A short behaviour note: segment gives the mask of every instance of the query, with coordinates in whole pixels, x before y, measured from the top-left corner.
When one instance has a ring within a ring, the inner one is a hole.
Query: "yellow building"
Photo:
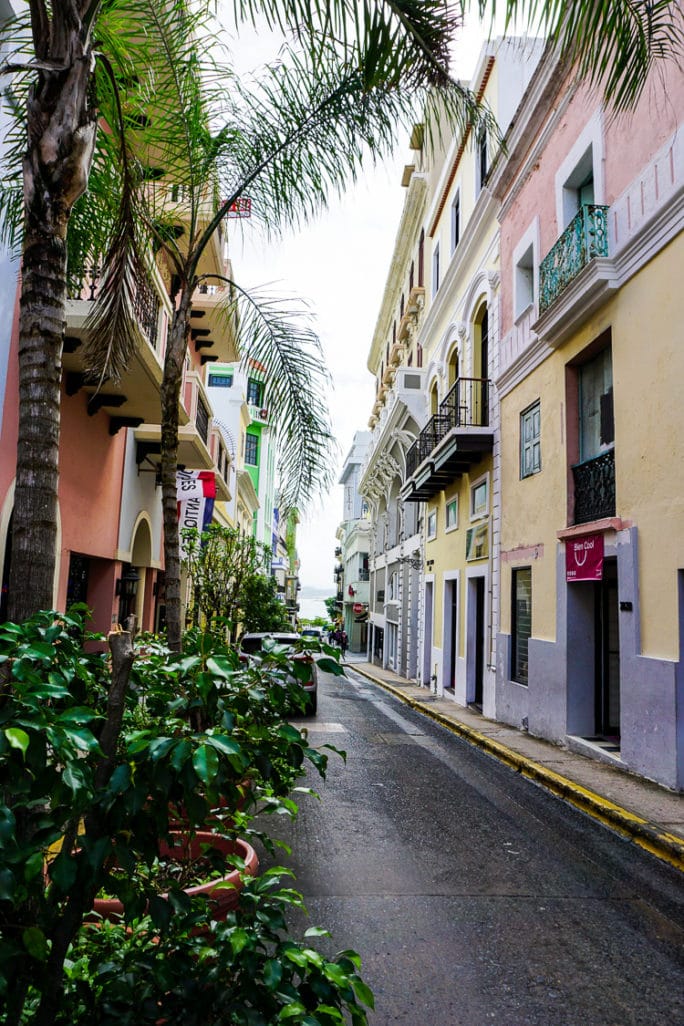
[[[426,313],[417,336],[423,351],[428,418],[406,456],[406,473],[400,496],[407,505],[424,503],[422,522],[425,569],[422,579],[422,642],[419,660],[419,678],[439,693],[451,695],[460,704],[474,704],[490,716],[495,714],[495,623],[497,600],[493,558],[498,540],[498,436],[495,398],[491,388],[498,336],[498,289],[499,285],[498,204],[488,185],[496,146],[491,137],[468,130],[452,139],[438,172],[432,177],[423,230],[426,266]],[[539,41],[508,40],[489,43],[483,50],[470,89],[494,112],[502,132],[506,131],[542,50]]]
[[[681,134],[684,88],[681,74],[670,68],[667,81],[654,83],[632,115],[615,119],[602,109],[599,98],[564,75],[549,52],[532,81],[509,142],[508,159],[497,168],[490,185],[501,203],[501,344],[497,380],[501,421],[501,611],[497,653],[496,717],[673,787],[684,784],[684,675],[681,652],[684,593],[684,405],[680,396],[684,357],[681,341],[684,184],[684,144]]]

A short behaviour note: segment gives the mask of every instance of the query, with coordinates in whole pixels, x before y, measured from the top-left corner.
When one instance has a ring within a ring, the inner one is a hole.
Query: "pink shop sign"
[[[589,581],[597,581],[602,579],[604,552],[604,538],[602,534],[593,534],[578,538],[566,540],[566,582]]]

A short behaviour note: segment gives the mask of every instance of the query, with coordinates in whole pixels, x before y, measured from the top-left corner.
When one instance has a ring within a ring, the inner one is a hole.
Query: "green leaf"
[[[49,954],[49,947],[47,939],[42,931],[37,927],[30,927],[22,933],[22,939],[25,947],[29,954],[35,959],[42,962],[46,962]]]
[[[323,972],[325,976],[338,987],[344,987],[348,985],[350,981],[347,973],[346,973],[337,965],[333,963],[329,963],[325,965]]]
[[[219,761],[218,756],[216,751],[208,745],[203,745],[194,752],[192,760],[195,771],[202,782],[209,785],[214,779],[218,771]]]
[[[3,732],[12,748],[19,749],[24,756],[30,744],[30,738],[27,732],[19,728],[8,728]]]
[[[323,928],[314,926],[308,928],[305,932],[304,937],[330,937],[331,935],[329,931]]]
[[[65,768],[63,774],[63,780],[67,787],[75,794],[84,788],[85,783],[82,771],[77,767],[69,763]]]
[[[170,760],[173,768],[176,772],[180,772],[184,765],[190,757],[192,750],[192,746],[188,739],[184,739],[177,743]]]
[[[24,863],[24,878],[27,883],[41,873],[43,869],[44,863],[43,855],[42,851],[38,851],[29,856]]]
[[[360,1001],[368,1007],[374,1010],[374,996],[372,990],[359,978],[354,975],[351,979],[352,986],[359,1001]]]
[[[16,888],[16,880],[12,872],[8,868],[0,869],[0,900],[8,901],[12,901]]]
[[[306,1007],[300,1002],[292,1002],[282,1008],[278,1016],[279,1020],[285,1020],[306,1014]]]
[[[243,950],[250,942],[250,934],[243,928],[236,928],[230,932],[230,943],[235,954],[237,954]]]
[[[237,742],[230,738],[220,735],[206,735],[206,743],[226,755],[237,755],[241,754],[241,747]]]
[[[77,869],[75,860],[64,854],[59,854],[50,865],[50,878],[61,892],[66,893],[73,885],[76,879]]]
[[[327,657],[323,657],[317,661],[318,668],[324,672],[330,673],[337,676],[345,676],[344,668],[335,660]]]
[[[264,983],[269,990],[275,990],[278,986],[282,978],[282,964],[276,959],[269,959],[264,963],[263,975]]]

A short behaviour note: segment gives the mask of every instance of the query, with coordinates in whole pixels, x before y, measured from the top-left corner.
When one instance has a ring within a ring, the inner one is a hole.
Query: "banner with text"
[[[211,522],[216,494],[215,475],[213,471],[186,470],[178,470],[177,475],[177,502],[179,529],[181,536],[181,559],[184,555],[182,530],[195,528],[200,534],[207,529]]]
[[[604,534],[594,534],[579,538],[566,540],[566,582],[591,581],[600,581],[602,577],[604,554]]]

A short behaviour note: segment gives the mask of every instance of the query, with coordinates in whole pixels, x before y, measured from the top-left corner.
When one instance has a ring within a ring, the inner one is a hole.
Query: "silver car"
[[[301,646],[301,638],[297,633],[279,632],[268,632],[260,633],[254,632],[244,634],[240,641],[240,654],[246,658],[262,653],[264,641],[269,639],[279,646],[286,646],[291,649]],[[300,686],[304,691],[307,697],[305,715],[315,715],[317,710],[318,675],[316,663],[312,654],[306,651],[292,651],[290,657],[299,662],[310,664],[310,681],[303,682],[292,676],[288,679]]]

